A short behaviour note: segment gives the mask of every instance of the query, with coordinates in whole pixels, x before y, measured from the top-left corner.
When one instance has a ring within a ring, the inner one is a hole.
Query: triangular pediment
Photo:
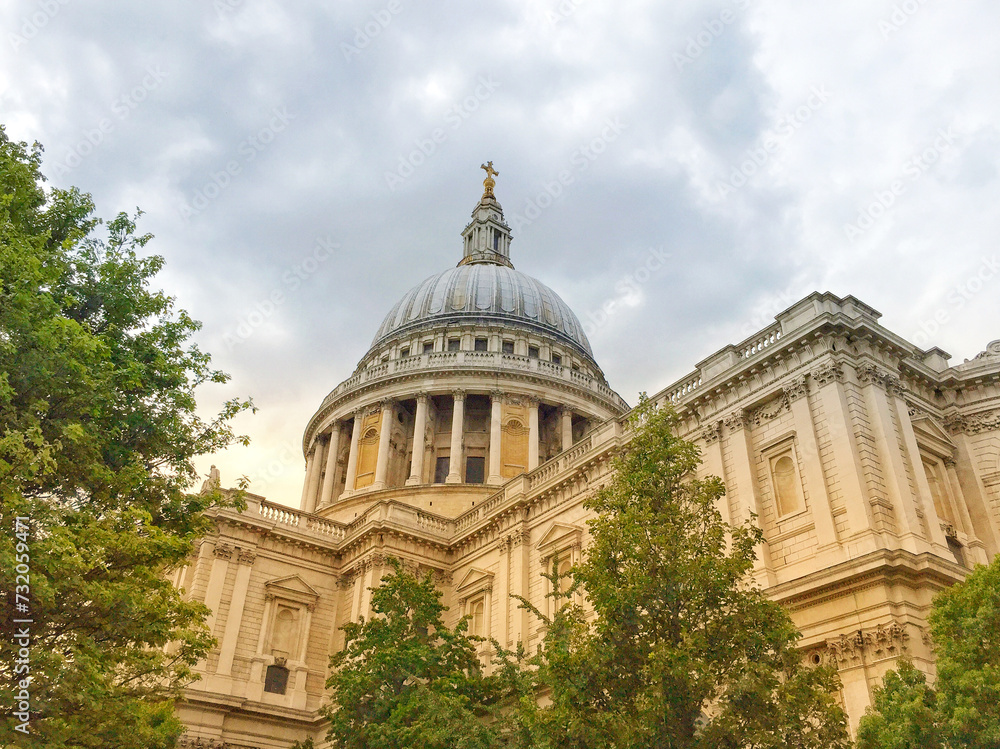
[[[582,537],[583,529],[578,526],[555,522],[545,532],[536,546],[537,549],[543,552],[546,550],[563,544],[563,542],[574,543],[578,542]]]
[[[456,591],[460,592],[465,590],[479,587],[485,584],[491,584],[494,576],[492,572],[477,568],[471,568],[465,575],[456,587]]]
[[[957,449],[949,434],[927,414],[920,414],[913,417],[912,424],[918,443],[926,449],[942,458],[952,457]]]
[[[320,597],[318,592],[296,574],[272,580],[265,582],[265,589],[267,593],[277,597],[283,597],[294,601],[307,602],[314,602]]]

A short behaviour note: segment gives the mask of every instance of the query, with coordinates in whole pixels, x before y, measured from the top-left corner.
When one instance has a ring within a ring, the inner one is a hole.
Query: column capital
[[[492,400],[502,402],[505,397],[505,392],[498,388],[497,388],[490,391],[490,396]]]
[[[426,403],[430,396],[427,391],[419,391],[415,394],[415,398],[418,403],[422,402]]]
[[[526,404],[529,408],[537,408],[540,403],[540,399],[536,397],[532,396],[525,396],[525,400]]]
[[[704,428],[701,434],[702,439],[704,439],[707,444],[712,444],[718,441],[721,436],[721,421],[717,421]]]
[[[736,431],[744,429],[748,423],[748,416],[745,410],[740,409],[728,415],[723,420],[726,427],[729,431]]]
[[[782,390],[789,401],[794,401],[808,394],[808,388],[807,377],[804,375],[795,378],[788,382]]]
[[[814,370],[810,373],[811,378],[820,386],[825,385],[830,382],[843,382],[844,378],[844,372],[843,367],[840,362],[835,361],[822,366]]]
[[[380,400],[378,405],[381,410],[389,410],[394,407],[396,402],[395,399],[389,398],[384,398]]]
[[[457,401],[461,400],[464,401],[467,392],[463,389],[456,389],[452,391],[453,398]]]

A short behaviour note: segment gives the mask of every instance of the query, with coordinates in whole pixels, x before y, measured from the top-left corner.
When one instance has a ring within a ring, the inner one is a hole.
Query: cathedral
[[[245,511],[214,510],[215,527],[173,582],[212,611],[208,624],[217,641],[177,710],[187,729],[180,746],[282,749],[310,737],[322,748],[326,731],[321,713],[329,655],[344,646],[343,624],[368,616],[370,598],[391,556],[434,578],[443,593],[451,624],[468,615],[471,633],[533,650],[541,637],[540,624],[511,598],[522,595],[543,610],[551,605],[544,573],[553,559],[572,565],[588,547],[586,499],[609,478],[612,457],[628,441],[627,404],[608,384],[576,315],[552,289],[513,267],[510,230],[498,200],[490,161],[482,195],[463,231],[459,263],[417,284],[388,312],[352,376],[329,391],[304,429],[306,476],[298,511],[250,493]],[[973,359],[953,366],[940,348],[922,350],[879,324],[879,312],[856,298],[815,292],[777,315],[772,325],[709,356],[651,400],[675,407],[682,418],[682,436],[701,447],[704,474],[722,476],[727,489],[718,510],[733,525],[753,519],[765,532],[753,574],[759,586],[786,607],[803,636],[800,643],[807,662],[835,664],[842,682],[840,701],[855,728],[882,676],[903,655],[931,675],[935,669],[926,620],[933,595],[1000,551],[1000,340]]]

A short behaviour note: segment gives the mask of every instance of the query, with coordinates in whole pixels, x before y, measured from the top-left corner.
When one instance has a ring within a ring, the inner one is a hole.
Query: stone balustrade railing
[[[401,373],[411,373],[415,371],[454,368],[474,368],[511,370],[538,374],[552,379],[565,381],[583,389],[589,390],[612,402],[623,410],[628,410],[629,405],[603,381],[587,373],[541,359],[497,352],[459,351],[455,352],[433,352],[382,362],[358,372],[343,382],[327,395],[323,402],[324,407],[350,392],[364,385],[393,377]]]

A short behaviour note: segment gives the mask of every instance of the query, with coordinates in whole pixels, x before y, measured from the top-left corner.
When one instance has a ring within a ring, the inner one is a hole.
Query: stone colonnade
[[[366,488],[379,489],[390,488],[388,479],[392,423],[400,401],[384,400],[377,404],[355,410],[349,420],[335,420],[325,432],[315,437],[308,455],[301,504],[303,511],[312,512]],[[461,484],[465,453],[466,415],[466,391],[457,389],[447,393],[417,393],[413,398],[416,404],[410,440],[413,447],[406,486],[424,484],[425,458],[434,434],[428,432],[430,402],[433,396],[450,397],[453,404],[450,436],[449,471],[443,483]],[[525,408],[527,425],[520,424],[520,433],[527,432],[526,464],[520,470],[532,470],[538,466],[540,445],[539,399],[495,390],[490,393],[490,420],[486,484],[499,485],[512,476],[503,470],[504,458],[505,404],[516,403]],[[366,440],[376,426],[377,444],[373,481],[359,486],[359,467]],[[560,449],[568,449],[573,443],[573,409],[559,405],[557,427]],[[349,447],[346,466],[339,471],[339,458],[346,443]],[[507,432],[511,431],[511,418],[506,418]]]

